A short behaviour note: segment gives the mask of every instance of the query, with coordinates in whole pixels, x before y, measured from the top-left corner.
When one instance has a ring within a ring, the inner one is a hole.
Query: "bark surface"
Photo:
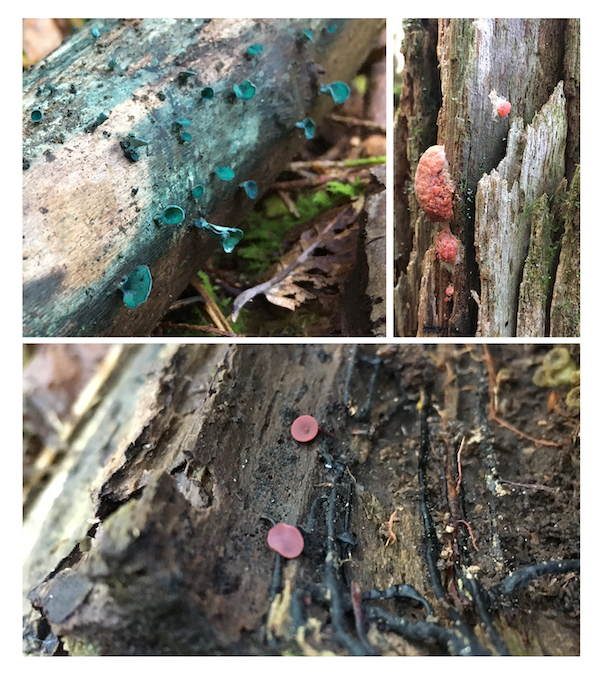
[[[330,34],[328,20],[196,20],[134,19],[93,22],[100,36],[93,36],[91,23],[24,76],[23,100],[24,140],[23,334],[29,336],[123,336],[148,334],[214,248],[215,242],[192,224],[201,213],[214,224],[236,227],[252,203],[238,184],[249,179],[257,182],[261,195],[306,139],[296,123],[309,116],[318,124],[333,105],[331,97],[319,93],[319,85],[351,79],[379,37],[384,20],[341,20]],[[135,310],[125,307],[118,286],[123,277],[141,263],[150,267],[154,283],[149,299]],[[160,216],[166,206],[175,204],[185,211],[186,219],[177,226],[161,224]],[[248,79],[258,88],[252,100],[237,99],[233,89]],[[120,143],[130,142],[130,133],[149,144],[137,148],[137,162],[128,157]],[[226,166],[234,170],[235,179],[226,182],[214,176],[214,168]],[[34,107],[43,110],[43,120],[37,124],[29,118]],[[194,200],[190,189],[200,183],[205,189],[202,197]],[[262,43],[264,53],[249,57],[247,48]],[[205,87],[213,88],[214,98],[201,95]],[[301,31],[312,30],[314,45]],[[191,123],[187,126],[176,125],[181,118]],[[190,133],[191,140],[184,141],[181,132]]]

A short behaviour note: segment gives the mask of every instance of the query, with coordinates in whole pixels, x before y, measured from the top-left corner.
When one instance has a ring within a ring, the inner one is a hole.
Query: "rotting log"
[[[445,599],[436,598],[431,589],[417,477],[424,423],[434,451],[429,457],[428,484],[440,541],[449,541],[439,463],[459,434],[472,430],[464,451],[462,493],[479,548],[462,539],[462,562],[489,587],[517,566],[555,557],[576,557],[579,545],[576,505],[580,488],[576,443],[566,436],[567,425],[557,413],[542,433],[565,440],[561,447],[545,447],[542,453],[522,452],[523,443],[509,431],[498,427],[490,433],[483,406],[477,405],[485,374],[481,356],[456,348],[395,345],[363,348],[352,345],[150,345],[124,347],[125,367],[72,442],[70,466],[48,486],[47,497],[25,521],[26,532],[39,533],[25,561],[24,590],[35,609],[25,610],[25,650],[32,655],[65,648],[71,655],[274,654],[351,653],[356,644],[351,607],[343,606],[335,618],[319,605],[327,606],[328,527],[334,527],[349,554],[339,561],[338,591],[347,599],[351,579],[364,591],[408,583],[429,601],[439,624],[456,628]],[[576,581],[546,579],[541,592],[521,592],[508,623],[500,611],[494,624],[513,653],[577,654]],[[303,527],[307,546],[302,557],[284,564],[282,591],[272,600],[274,554],[265,544],[269,526],[262,516]],[[529,388],[531,365],[548,350],[547,346],[497,346],[498,366],[514,365],[520,393],[535,410],[547,394]],[[439,647],[377,631],[375,620],[367,633],[371,648],[387,654],[436,654]],[[329,435],[301,445],[289,435],[294,417],[311,412]],[[496,482],[510,476],[530,483],[536,474],[548,485],[509,490]],[[420,414],[422,390],[431,388],[440,414]],[[400,611],[411,622],[424,623],[422,610],[408,605]],[[488,647],[487,629],[467,611],[479,639]],[[300,594],[302,609],[288,604],[292,585]],[[311,613],[309,628],[294,626],[303,611]],[[519,417],[528,430],[541,428],[529,414]],[[497,400],[514,402],[513,393],[500,388]],[[333,519],[323,514],[329,499],[336,508]],[[544,475],[548,455],[554,456],[552,475]],[[363,349],[366,360],[353,359]],[[383,368],[375,381],[374,368]]]
[[[541,296],[539,287],[520,287],[527,252],[530,245],[532,204],[544,192],[550,200],[563,177],[570,183],[579,162],[579,20],[500,19],[496,20],[439,19],[437,52],[443,97],[439,106],[433,97],[421,101],[416,111],[422,115],[424,134],[428,122],[438,114],[438,133],[433,142],[444,145],[456,191],[450,229],[464,246],[464,259],[451,271],[443,267],[434,257],[435,229],[416,204],[408,177],[414,174],[418,158],[424,150],[417,125],[412,123],[414,98],[401,96],[398,126],[411,129],[398,153],[405,159],[396,162],[403,172],[396,176],[402,208],[396,207],[396,231],[401,241],[396,247],[404,258],[399,265],[396,289],[396,324],[399,335],[463,336],[468,335],[495,336],[525,335],[535,324],[536,336],[550,335],[549,321],[541,322],[539,316],[550,314],[555,276],[555,264]],[[521,209],[506,201],[509,191],[493,198],[494,204],[485,204],[481,192],[481,179],[507,162],[509,153],[517,155],[509,176],[504,176],[510,190],[515,182],[514,170],[527,175],[520,186],[525,192],[530,183],[536,192],[532,200],[521,198]],[[544,137],[536,137],[535,154],[527,166],[515,166],[527,158],[522,148],[509,147],[509,137],[520,127],[522,144],[532,125],[542,125],[541,117],[550,107],[554,110]],[[494,91],[511,102],[511,112],[504,119],[495,115],[489,95]],[[494,252],[485,246],[500,229],[493,216],[501,209],[504,236],[491,247],[504,253],[502,260],[490,259]],[[493,211],[485,227],[474,236],[480,208]],[[551,234],[551,246],[559,249],[564,226],[556,221]],[[523,317],[519,333],[517,329],[518,301],[530,307],[531,317]],[[410,262],[404,270],[406,241],[411,243]],[[424,263],[426,250],[434,252],[427,267]],[[562,138],[560,145],[552,142],[553,133]],[[446,303],[445,294],[451,284],[453,292]],[[427,319],[414,327],[415,316]],[[496,267],[493,279],[489,279],[489,267]],[[414,309],[419,302],[429,302],[428,306]],[[406,65],[408,82],[413,75]],[[568,336],[578,335],[576,327]]]
[[[318,123],[333,106],[332,97],[319,94],[319,85],[351,79],[378,39],[384,20],[336,20],[337,30],[328,33],[331,20],[205,20],[135,19],[94,21],[24,75],[23,102],[24,137],[23,158],[23,334],[27,336],[131,336],[148,334],[212,251],[216,243],[192,224],[200,212],[212,223],[236,227],[252,203],[238,184],[249,179],[257,181],[261,194],[306,140],[295,124],[309,115]],[[150,266],[154,284],[148,300],[136,310],[125,307],[118,286],[123,277],[139,264]],[[185,222],[176,226],[160,224],[160,213],[171,203],[185,210]],[[252,100],[238,100],[232,91],[245,80],[253,81],[258,91]],[[126,156],[121,143],[129,141],[129,133],[150,144],[137,149],[138,161]],[[236,178],[226,183],[212,174],[218,165],[233,168]],[[176,120],[187,119],[191,140],[183,143]],[[265,46],[262,55],[249,56],[246,49],[257,42]],[[194,200],[190,189],[199,183],[206,188],[203,197]],[[43,120],[36,124],[29,116],[35,107],[43,112]],[[209,85],[215,93],[212,99],[202,98],[202,90]],[[301,31],[311,29],[314,45]]]

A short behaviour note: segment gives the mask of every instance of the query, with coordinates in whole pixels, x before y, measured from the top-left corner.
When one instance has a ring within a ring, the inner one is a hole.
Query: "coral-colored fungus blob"
[[[442,262],[452,265],[456,264],[459,260],[459,241],[451,232],[446,225],[437,235],[435,244],[436,248],[437,256]]]
[[[509,113],[511,109],[511,104],[510,102],[506,100],[502,100],[497,106],[496,111],[497,109],[497,114],[501,117],[506,117]]]
[[[298,557],[304,549],[304,540],[302,534],[296,527],[283,523],[279,523],[269,530],[267,538],[267,542],[270,547],[285,558],[292,559]]]
[[[300,442],[307,442],[313,440],[319,432],[319,426],[317,420],[313,417],[309,415],[302,415],[294,421],[291,428],[291,432],[294,439]]]
[[[416,172],[414,182],[415,195],[419,204],[431,221],[438,222],[448,222],[452,216],[452,201],[454,186],[450,176],[443,145],[435,145],[427,149],[420,159]]]

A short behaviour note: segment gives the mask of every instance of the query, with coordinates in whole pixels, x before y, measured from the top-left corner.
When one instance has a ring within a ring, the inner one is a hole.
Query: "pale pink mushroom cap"
[[[268,533],[267,542],[270,547],[285,558],[290,559],[298,557],[304,549],[304,540],[302,534],[296,527],[283,523],[279,523],[270,529]]]
[[[309,415],[302,415],[293,422],[291,429],[291,433],[294,439],[300,442],[307,442],[313,440],[319,432],[319,426],[317,420],[313,417]]]

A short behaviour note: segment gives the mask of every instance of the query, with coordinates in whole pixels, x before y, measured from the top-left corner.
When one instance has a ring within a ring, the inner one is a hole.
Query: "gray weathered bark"
[[[378,37],[384,20],[339,20],[333,33],[326,32],[331,20],[255,20],[239,19],[205,20],[146,19],[94,21],[100,35],[96,40],[89,25],[41,63],[24,74],[24,222],[23,226],[24,336],[120,336],[148,334],[214,248],[214,241],[192,225],[200,211],[213,223],[235,227],[252,204],[238,184],[252,178],[263,192],[306,139],[295,124],[309,115],[318,123],[332,107],[332,98],[319,93],[319,85],[352,78]],[[136,309],[125,308],[118,286],[122,278],[140,263],[150,266],[154,285],[148,301]],[[187,215],[183,223],[173,227],[155,220],[171,203],[181,206]],[[150,144],[138,150],[139,161],[129,160],[120,145],[131,133]],[[258,88],[253,100],[237,100],[232,87],[248,79]],[[181,118],[188,119],[192,141],[182,143],[174,123]],[[233,168],[236,178],[226,183],[212,174],[218,165]],[[247,57],[246,48],[259,42],[265,46],[262,55]],[[205,194],[195,201],[190,190],[197,183],[205,186]],[[31,109],[39,107],[45,116],[39,124],[30,120]],[[208,85],[214,89],[214,99],[202,100],[201,90]],[[315,45],[302,35],[303,29],[313,30]],[[94,128],[101,112],[109,118]],[[197,73],[188,78],[178,76],[183,70]]]

